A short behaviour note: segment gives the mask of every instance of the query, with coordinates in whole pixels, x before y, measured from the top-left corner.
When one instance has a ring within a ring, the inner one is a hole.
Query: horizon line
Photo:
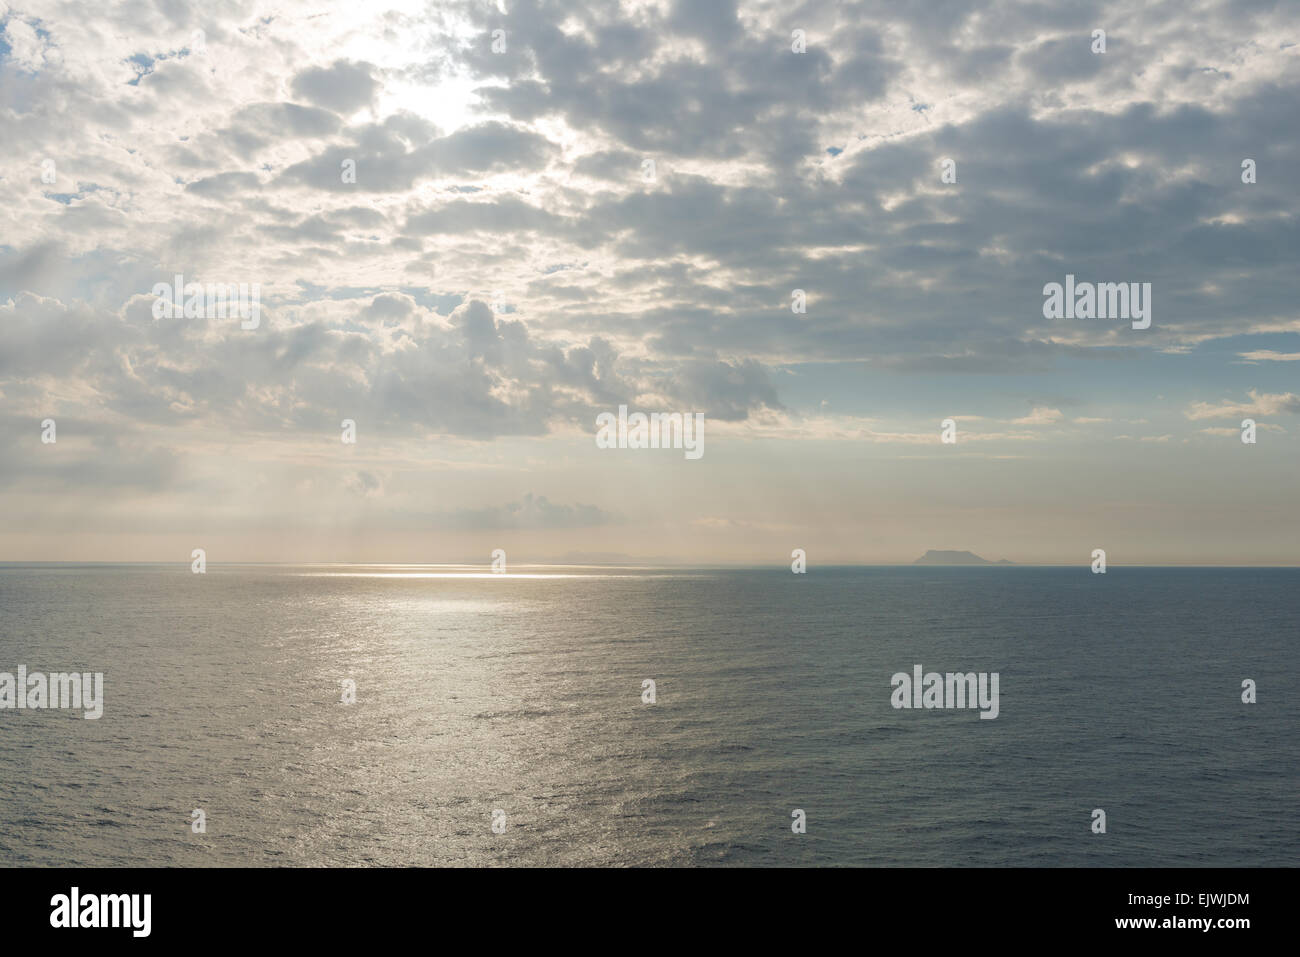
[[[551,560],[547,561],[510,561],[508,567],[671,568],[701,570],[725,568],[738,569],[771,569],[788,567],[788,563],[723,562],[649,561],[595,561]],[[244,566],[291,567],[320,566],[416,568],[491,568],[492,560],[471,562],[406,562],[319,560],[243,560],[219,561],[207,560],[206,565],[226,567]],[[1076,568],[1088,568],[1090,562],[1017,562],[1008,560],[973,562],[913,562],[830,561],[812,566],[822,568],[937,568]],[[0,559],[0,566],[185,566],[192,564],[189,559],[111,561],[74,559]],[[1255,563],[1247,562],[1218,564],[1194,562],[1108,562],[1107,567],[1152,568],[1300,568],[1300,560],[1288,563]]]

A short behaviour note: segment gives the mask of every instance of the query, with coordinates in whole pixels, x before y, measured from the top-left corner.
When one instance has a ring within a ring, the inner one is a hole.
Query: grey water
[[[512,566],[507,576],[479,569],[396,566],[211,566],[200,576],[187,565],[28,565],[0,564],[0,672],[104,672],[103,717],[90,721],[74,710],[0,709],[0,865],[21,865],[1064,866],[1295,865],[1300,847],[1300,709],[1296,678],[1300,632],[1300,569],[1081,567],[873,567],[673,570]],[[926,671],[999,673],[999,717],[987,721],[975,710],[895,710],[890,677],[920,664]],[[1106,834],[1092,833],[1092,811],[1106,811]],[[1242,703],[1243,680],[1257,683],[1257,703]],[[794,810],[806,814],[806,834],[791,830]],[[206,833],[193,833],[193,810],[205,812]],[[642,702],[645,680],[655,681],[655,703]],[[355,703],[344,703],[344,681],[355,681]]]

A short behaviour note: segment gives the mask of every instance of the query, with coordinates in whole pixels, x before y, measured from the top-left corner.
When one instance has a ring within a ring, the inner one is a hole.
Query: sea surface
[[[1082,567],[905,567],[697,570],[512,566],[508,575],[444,566],[211,566],[200,576],[185,565],[6,565],[0,565],[0,670],[104,672],[104,716],[93,721],[71,711],[0,710],[0,865],[1088,866],[1295,865],[1300,858],[1300,570],[1112,567],[1102,576]],[[976,710],[894,710],[890,677],[920,664],[926,671],[999,673],[999,717],[981,720]],[[1242,680],[1257,682],[1257,704],[1242,703]],[[207,833],[192,832],[192,810],[204,810]],[[1106,834],[1091,832],[1096,808],[1106,812]],[[794,810],[806,813],[806,834],[791,831]],[[356,703],[343,704],[343,681],[355,681]],[[644,680],[654,680],[656,703],[642,703]]]

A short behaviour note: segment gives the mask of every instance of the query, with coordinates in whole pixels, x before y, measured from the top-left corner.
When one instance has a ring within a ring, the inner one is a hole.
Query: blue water
[[[185,566],[0,566],[0,671],[103,671],[104,717],[91,721],[69,711],[0,710],[0,865],[172,865],[1295,865],[1300,847],[1300,706],[1295,675],[1300,624],[1300,569],[1031,568],[884,567],[689,571],[511,567],[538,576],[425,577],[448,569],[362,566],[214,566],[196,576]],[[1000,717],[981,721],[976,710],[894,710],[889,678],[920,663],[926,670],[999,673]],[[1258,704],[1241,703],[1242,679],[1258,682]],[[1093,808],[1106,810],[1107,833],[1090,832]],[[791,832],[791,810],[806,811],[807,833]],[[342,680],[356,681],[356,704],[342,704]],[[656,681],[657,703],[642,703],[642,680]],[[191,832],[194,808],[205,810],[207,833]],[[493,810],[505,812],[504,833],[492,832]]]

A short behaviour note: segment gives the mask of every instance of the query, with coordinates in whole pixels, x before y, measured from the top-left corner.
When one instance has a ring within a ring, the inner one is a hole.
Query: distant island
[[[922,557],[916,560],[913,564],[932,565],[970,565],[1015,564],[1004,559],[993,563],[969,551],[949,550],[938,550],[930,549]]]

